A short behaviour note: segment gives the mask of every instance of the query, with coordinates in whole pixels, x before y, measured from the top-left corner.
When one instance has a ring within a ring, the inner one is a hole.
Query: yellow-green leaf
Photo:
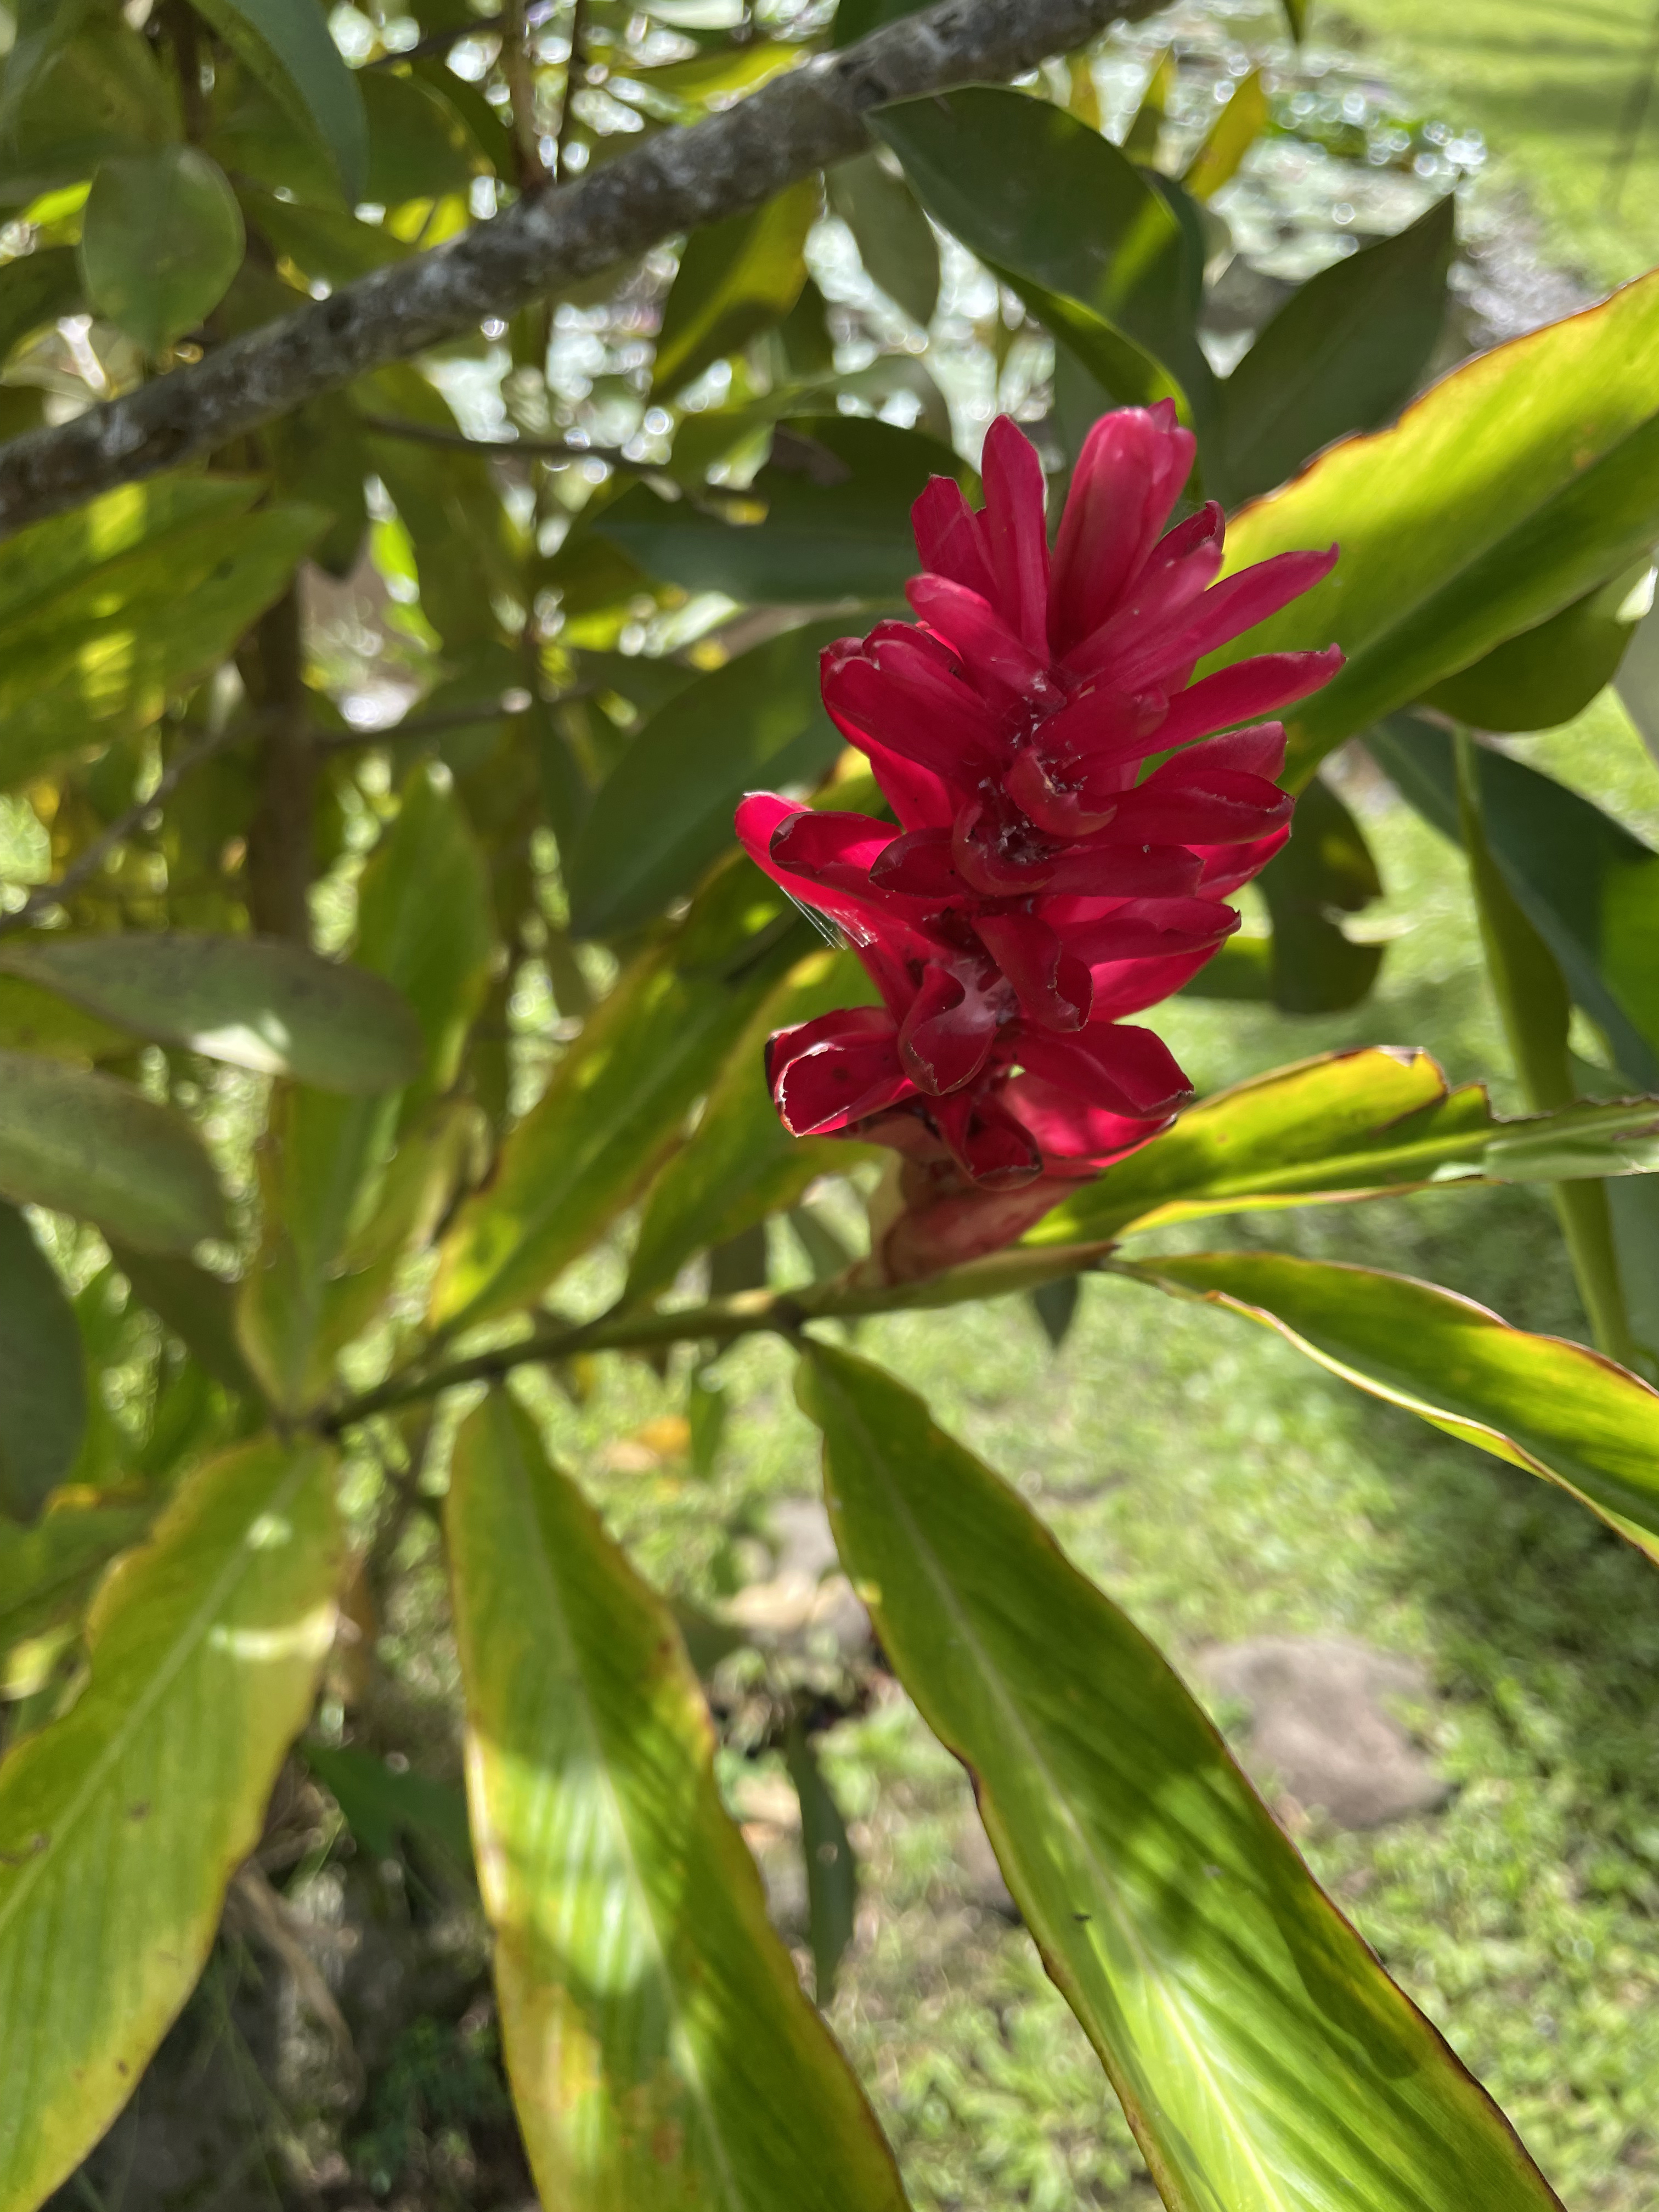
[[[986,1830],[1046,1965],[1098,2050],[1166,2204],[1176,2212],[1549,2212],[1558,2203],[1496,2108],[1323,1895],[1171,1668],[1122,1613],[1073,1568],[1012,1488],[933,1424],[921,1401],[870,1364],[814,1341],[801,1365],[801,1400],[824,1432],[826,1491],[842,1561],[871,1608],[885,1651],[933,1728],[971,1771]]]
[[[1413,1279],[1342,1263],[1310,1261],[1273,1253],[1216,1253],[1118,1264],[1146,1282],[1231,1308],[1274,1328],[1322,1365],[1373,1395],[1405,1407],[1437,1427],[1577,1492],[1634,1541],[1659,1556],[1659,1392],[1597,1352],[1568,1340],[1522,1331],[1471,1299]]]
[[[473,1413],[459,1437],[447,1509],[456,1624],[467,1705],[466,1769],[475,1854],[495,1946],[495,1974],[507,2072],[541,2201],[570,2212],[901,2212],[904,2194],[875,2120],[767,1920],[761,1881],[715,1787],[708,1713],[670,1613],[633,1571],[576,1487],[548,1464],[527,1416],[500,1393]]]
[[[820,210],[820,186],[816,176],[799,180],[754,212],[731,216],[690,234],[665,308],[656,349],[653,394],[659,398],[678,391],[708,368],[781,319],[798,297],[807,275],[804,251],[807,234]]]
[[[307,1714],[331,1636],[339,1558],[328,1453],[265,1439],[206,1464],[187,1480],[147,1540],[118,1563],[98,1594],[88,1623],[90,1680],[69,1712],[21,1743],[0,1763],[0,2212],[31,2212],[74,2168],[131,2096],[144,2066],[194,1985],[209,1952],[229,1875],[257,1841],[276,1767]]]

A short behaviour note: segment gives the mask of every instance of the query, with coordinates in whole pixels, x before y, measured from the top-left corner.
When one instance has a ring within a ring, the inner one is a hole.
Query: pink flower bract
[[[1107,414],[1088,434],[1050,555],[1042,467],[1034,448],[1006,416],[988,433],[980,511],[951,478],[933,478],[914,509],[923,572],[908,588],[917,623],[889,621],[824,653],[823,698],[839,729],[868,759],[896,822],[751,793],[737,816],[741,842],[775,880],[839,926],[875,981],[882,1004],[833,1013],[771,1039],[768,1073],[781,1119],[795,1134],[853,1133],[954,1168],[987,1190],[1094,1172],[1164,1128],[1191,1087],[1161,1039],[1126,1020],[1180,988],[1239,923],[1226,898],[1265,865],[1289,836],[1292,800],[1278,788],[1285,738],[1273,714],[1324,684],[1341,663],[1337,651],[1262,654],[1194,681],[1197,665],[1328,574],[1336,551],[1285,553],[1218,582],[1224,522],[1213,502],[1165,530],[1192,466],[1194,442],[1168,404]]]

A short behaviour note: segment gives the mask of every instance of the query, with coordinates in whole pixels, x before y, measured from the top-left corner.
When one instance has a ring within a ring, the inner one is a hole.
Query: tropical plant
[[[1421,386],[1443,333],[1452,204],[1310,278],[1219,376],[1200,339],[1224,228],[1209,204],[1271,114],[1255,76],[1184,139],[1164,121],[1159,71],[1119,144],[1103,133],[1088,52],[1123,0],[612,4],[317,9],[309,0],[42,0],[21,8],[0,92],[0,763],[15,882],[0,935],[0,2212],[33,2212],[110,2125],[193,1987],[293,1747],[366,1843],[415,1825],[448,1864],[476,1864],[516,2115],[543,2200],[558,2207],[900,2207],[904,2188],[861,2087],[802,1986],[718,1785],[703,1668],[731,1644],[653,1589],[545,1445],[511,1377],[541,1368],[575,1391],[596,1356],[680,1359],[694,1460],[717,1450],[724,1348],[761,1330],[793,1347],[841,1558],[898,1679],[969,1770],[1006,1881],[1173,2208],[1512,2208],[1557,2201],[1501,2114],[1321,1891],[1177,1675],[1004,1482],[825,1323],[1025,1292],[1063,1329],[1066,1286],[1094,1270],[1255,1317],[1345,1381],[1565,1487],[1638,1547],[1659,1547],[1659,1037],[1651,851],[1488,734],[1562,721],[1620,669],[1659,532],[1659,276]],[[1363,998],[1382,951],[1343,933],[1376,872],[1322,760],[1357,737],[1468,859],[1526,1115],[1389,1046],[1311,1059],[1200,1099],[1143,1015],[1179,988],[1318,1011]],[[1177,1221],[1511,1182],[1553,1194],[1600,1349],[1527,1333],[1446,1289],[1357,1265],[1132,1241]],[[348,1742],[319,1697],[334,1638],[422,1510],[441,1510],[466,1722],[467,1820]],[[999,419],[976,470],[954,445],[948,344],[919,344],[939,305],[945,279],[989,272],[997,350],[1028,345],[1030,440]],[[818,1997],[849,1934],[849,1845],[800,1708],[779,1719],[808,1839]],[[808,267],[826,205],[857,250],[863,307],[829,301]],[[765,1224],[787,1215],[816,1259],[810,1283],[769,1282]],[[869,1249],[846,1250],[807,1194],[829,1177],[866,1212]],[[1258,875],[1272,932],[1240,935],[1229,896]]]

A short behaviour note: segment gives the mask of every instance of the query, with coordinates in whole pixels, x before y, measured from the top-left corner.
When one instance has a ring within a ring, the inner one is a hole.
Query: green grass
[[[1251,1324],[1111,1279],[1092,1280],[1058,1358],[1019,1302],[867,1323],[857,1341],[926,1395],[940,1419],[1020,1486],[1074,1557],[1182,1666],[1203,1643],[1264,1632],[1346,1634],[1420,1656],[1437,1686],[1428,1737],[1456,1793],[1443,1812],[1361,1837],[1314,1828],[1300,1839],[1321,1879],[1508,2111],[1575,2212],[1639,2212],[1659,2183],[1659,1598],[1650,1569],[1564,1494],[1351,1393]],[[976,1905],[957,1850],[972,1804],[963,1777],[898,1692],[822,1739],[864,1863],[864,1912],[832,2016],[898,2147],[921,2212],[1147,2207],[1153,2200],[1098,2068],[1024,1936]],[[721,1364],[736,1412],[714,1481],[702,1485],[671,1464],[641,1475],[605,1471],[616,1438],[681,1404],[684,1378],[617,1359],[599,1363],[586,1404],[536,1390],[553,1449],[589,1486],[644,1568],[676,1592],[712,1605],[737,1575],[763,1571],[751,1542],[769,1498],[814,1489],[814,1441],[793,1402],[784,1348],[747,1341]],[[1398,930],[1374,999],[1349,1015],[1297,1023],[1266,1010],[1180,1000],[1159,1021],[1202,1087],[1328,1047],[1362,1042],[1425,1044],[1457,1079],[1495,1073],[1500,1103],[1516,1104],[1477,962],[1475,927],[1455,854],[1373,781],[1347,781],[1379,855],[1389,897],[1373,915]],[[1231,1219],[1182,1232],[1189,1243],[1262,1243],[1395,1267],[1470,1291],[1524,1326],[1583,1335],[1583,1322],[1547,1203],[1516,1188]],[[1659,775],[1607,698],[1567,730],[1530,743],[1529,755],[1652,832],[1659,824]]]
[[[1653,0],[1465,0],[1454,9],[1440,0],[1315,0],[1315,40],[1357,32],[1399,91],[1439,101],[1449,122],[1479,127],[1493,152],[1497,178],[1522,186],[1547,225],[1552,240],[1604,285],[1626,280],[1659,261],[1659,87],[1647,106],[1622,186],[1614,184],[1614,165],[1631,112],[1632,93],[1648,75],[1656,18]]]

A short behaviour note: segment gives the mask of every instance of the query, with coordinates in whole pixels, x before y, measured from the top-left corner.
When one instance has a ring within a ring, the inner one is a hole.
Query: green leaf
[[[134,1293],[181,1341],[198,1365],[230,1391],[256,1398],[258,1388],[237,1342],[234,1322],[234,1296],[229,1285],[186,1259],[140,1252],[118,1243],[111,1247],[115,1265],[127,1279]]]
[[[82,1345],[76,1315],[56,1271],[40,1250],[23,1216],[11,1206],[0,1202],[0,1512],[17,1519],[31,1518],[76,1461],[88,1414]]]
[[[308,1711],[333,1632],[333,1593],[340,1566],[328,1453],[265,1440],[206,1464],[187,1480],[148,1539],[103,1583],[87,1626],[91,1677],[69,1713],[21,1743],[0,1766],[0,2068],[9,2090],[0,2107],[0,2209],[29,2212],[71,2172],[125,2104],[206,1962],[229,1876],[257,1842],[277,1766]]]
[[[177,140],[180,126],[176,89],[146,40],[112,10],[103,11],[94,25],[71,8],[36,10],[32,22],[26,18],[7,62],[0,96],[0,199],[15,204],[88,178],[100,161]]]
[[[1216,656],[1218,664],[1264,651],[1340,644],[1349,659],[1333,682],[1288,714],[1291,784],[1300,785],[1331,747],[1618,576],[1659,537],[1659,417],[1654,400],[1659,367],[1659,274],[1628,285],[1598,307],[1504,344],[1458,368],[1417,400],[1393,428],[1334,447],[1284,490],[1243,510],[1229,527],[1226,565],[1232,571],[1285,549],[1340,544],[1342,556],[1331,578]]]
[[[1539,626],[1500,645],[1470,668],[1434,686],[1424,695],[1423,704],[1486,731],[1516,732],[1553,727],[1576,718],[1615,676],[1637,628],[1652,604],[1654,570],[1645,551],[1628,570]]]
[[[238,197],[249,226],[276,255],[291,260],[304,277],[338,286],[407,258],[414,249],[384,224],[364,222],[345,209],[286,200],[244,179],[238,180]]]
[[[406,1771],[398,1772],[374,1754],[352,1747],[337,1747],[307,1741],[300,1748],[307,1766],[333,1796],[360,1846],[378,1862],[398,1858],[403,1845],[411,1838],[435,1850],[447,1869],[465,1876],[472,1872],[472,1856],[465,1796],[458,1787]]]
[[[299,1411],[326,1395],[336,1352],[373,1318],[380,1293],[390,1292],[412,1213],[417,1223],[428,1170],[443,1172],[446,1124],[433,1125],[422,1113],[456,1081],[466,1035],[487,988],[495,946],[486,863],[446,774],[422,764],[410,773],[397,818],[369,860],[359,884],[357,964],[392,985],[415,1012],[425,1054],[419,1080],[404,1092],[346,1099],[296,1085],[274,1101],[270,1139],[261,1160],[264,1218],[260,1252],[240,1291],[238,1325],[241,1342],[265,1390],[284,1408]],[[414,1173],[400,1208],[393,1182],[405,1167]],[[354,1237],[378,1230],[367,1255],[353,1253]]]
[[[1168,372],[1200,421],[1206,418],[1214,383],[1197,342],[1194,318],[1194,275],[1182,226],[1162,195],[1116,147],[1065,110],[1016,92],[971,87],[951,94],[882,108],[872,125],[900,156],[912,186],[929,212],[1021,295],[1061,342],[1074,344],[1090,324],[1104,324]]]
[[[0,970],[52,989],[91,1014],[143,1036],[257,1072],[287,1074],[324,1089],[353,1094],[381,1092],[410,1080],[421,1064],[420,1036],[408,1004],[380,978],[280,940],[204,934],[130,933],[76,937],[56,933],[0,942]]]
[[[76,248],[66,246],[38,249],[0,266],[0,363],[24,340],[47,325],[83,308],[82,282]]]
[[[940,270],[938,246],[927,220],[903,179],[892,173],[873,151],[835,167],[825,175],[830,206],[849,228],[868,276],[914,323],[926,330],[938,303]]]
[[[928,4],[928,0],[838,0],[834,20],[834,45],[838,48],[846,46]]]
[[[1060,1350],[1073,1324],[1080,1299],[1080,1282],[1076,1275],[1060,1277],[1042,1285],[1030,1293],[1030,1305],[1054,1352]]]
[[[313,0],[191,0],[200,15],[297,123],[307,127],[330,149],[348,205],[366,198],[368,141],[362,88],[333,43],[322,8]]]
[[[1080,1188],[1029,1231],[1025,1242],[1042,1247],[1084,1243],[1225,1212],[1279,1208],[1409,1191],[1434,1182],[1523,1182],[1651,1172],[1659,1163],[1659,1099],[1577,1104],[1559,1113],[1506,1120],[1493,1114],[1483,1085],[1449,1088],[1439,1066],[1424,1051],[1369,1048],[1328,1054],[1262,1075],[1212,1096],[1184,1112],[1172,1130]]]
[[[151,357],[201,324],[224,294],[241,263],[244,243],[243,217],[234,193],[218,165],[192,146],[168,146],[148,154],[114,157],[99,166],[86,206],[79,254],[87,300],[94,312],[117,325]]]
[[[630,1302],[653,1297],[671,1285],[682,1266],[699,1250],[726,1243],[745,1229],[791,1206],[819,1175],[851,1166],[860,1152],[842,1139],[799,1139],[791,1136],[778,1118],[765,1074],[764,1046],[769,1035],[843,1006],[872,1002],[874,988],[854,954],[819,951],[799,963],[756,1012],[712,1087],[695,1132],[653,1184],[643,1209],[623,1296]]]
[[[1404,1407],[1443,1431],[1571,1490],[1634,1541],[1659,1556],[1659,1393],[1601,1354],[1564,1339],[1528,1334],[1470,1299],[1413,1279],[1346,1264],[1306,1261],[1276,1253],[1220,1253],[1115,1264],[1158,1288],[1206,1299],[1272,1327],[1320,1364],[1370,1395]]]
[[[1282,0],[1285,15],[1293,41],[1299,46],[1305,37],[1310,0]]]
[[[18,1648],[63,1628],[82,1611],[93,1584],[115,1553],[137,1540],[151,1517],[153,1508],[70,1503],[60,1498],[32,1526],[26,1528],[0,1518],[0,1656],[10,1655],[12,1664],[0,1669],[0,1692],[16,1695]]]
[[[810,2212],[899,2212],[905,2202],[892,2160],[854,2077],[801,1991],[787,1953],[768,1923],[760,1879],[715,1788],[712,1725],[671,1613],[635,1574],[576,1487],[548,1465],[528,1417],[498,1392],[470,1418],[458,1439],[447,1510],[457,1637],[466,1694],[468,1794],[485,1908],[495,1936],[495,1969],[507,2067],[541,2201],[572,2212],[651,2206],[653,2212],[748,2212],[762,2204]]]
[[[785,632],[697,679],[649,720],[599,792],[568,862],[572,933],[582,938],[618,935],[653,919],[733,842],[732,814],[745,790],[813,782],[832,765],[843,743],[823,708],[818,688],[821,650],[844,632],[844,623],[819,622]]]
[[[247,513],[261,486],[246,478],[163,478],[109,493],[71,514],[30,526],[0,546],[0,787],[7,787],[157,719],[170,698],[225,658],[256,617],[278,595],[328,519],[315,508],[274,507]]]
[[[110,1078],[25,1054],[0,1050],[0,1194],[17,1204],[36,1204],[94,1222],[110,1237],[153,1252],[185,1252],[198,1241],[226,1232],[224,1204],[206,1154],[184,1116]]]
[[[775,436],[772,456],[749,488],[749,496],[765,506],[764,520],[729,523],[682,500],[667,503],[641,484],[607,509],[595,526],[596,535],[617,546],[649,574],[692,591],[718,589],[741,601],[802,608],[854,600],[902,605],[904,586],[918,568],[910,508],[933,476],[970,477],[953,453],[925,434],[865,416],[812,415],[793,417]]]
[[[1045,1964],[1098,2051],[1167,2206],[1191,2212],[1277,2212],[1315,2205],[1404,2212],[1455,2204],[1461,2212],[1544,2212],[1557,2203],[1497,2109],[1322,1894],[1172,1669],[1120,1610],[1072,1567],[1013,1490],[933,1424],[922,1402],[879,1369],[814,1340],[801,1364],[799,1395],[824,1434],[826,1492],[843,1563],[870,1607],[885,1651],[932,1727],[969,1770],[988,1833]]]
[[[854,1936],[858,1886],[857,1863],[843,1817],[805,1733],[796,1723],[791,1726],[784,1740],[784,1758],[799,1803],[808,1903],[809,1941],[814,1961],[814,1994],[820,2009],[827,2008],[832,1999],[838,1966]]]
[[[1650,953],[1659,928],[1659,854],[1590,801],[1522,761],[1484,746],[1477,753],[1478,787],[1486,843],[1509,890],[1561,968],[1572,997],[1599,1026],[1625,1079],[1643,1090],[1659,1091],[1659,971]],[[1377,761],[1407,799],[1443,835],[1462,844],[1452,744],[1446,732],[1415,715],[1396,715],[1367,737]]]
[[[666,302],[657,342],[652,391],[654,399],[672,396],[709,368],[780,321],[793,305],[805,279],[805,242],[821,205],[819,185],[815,176],[791,186],[755,212],[728,217],[690,235]]]
[[[434,1319],[447,1329],[472,1323],[530,1303],[634,1200],[677,1142],[696,1100],[705,1093],[783,968],[799,956],[799,937],[780,921],[779,902],[764,880],[744,861],[725,870],[698,899],[681,928],[634,962],[559,1061],[545,1094],[508,1137],[490,1184],[463,1209],[446,1244],[434,1298]]]
[[[1448,194],[1399,234],[1371,243],[1312,276],[1279,309],[1220,387],[1227,487],[1232,499],[1248,498],[1284,482],[1321,448],[1350,431],[1368,429],[1393,415],[1416,388],[1438,340],[1447,303],[1447,277],[1455,246],[1455,200]]]
[[[384,70],[364,70],[357,81],[366,112],[368,153],[364,198],[392,210],[415,199],[433,199],[465,191],[480,165],[472,136],[452,106],[433,87],[416,77]]]
[[[1357,942],[1347,938],[1334,915],[1359,911],[1382,895],[1382,888],[1373,857],[1352,815],[1328,782],[1316,775],[1298,796],[1290,842],[1265,869],[1259,882],[1272,919],[1271,980],[1273,1001],[1285,1012],[1310,1014],[1344,1010],[1362,1000],[1372,987],[1383,957],[1384,945]]]
[[[1231,96],[1189,161],[1180,179],[1186,191],[1198,201],[1207,202],[1236,174],[1243,159],[1271,118],[1271,104],[1261,70],[1257,68],[1235,83]]]

